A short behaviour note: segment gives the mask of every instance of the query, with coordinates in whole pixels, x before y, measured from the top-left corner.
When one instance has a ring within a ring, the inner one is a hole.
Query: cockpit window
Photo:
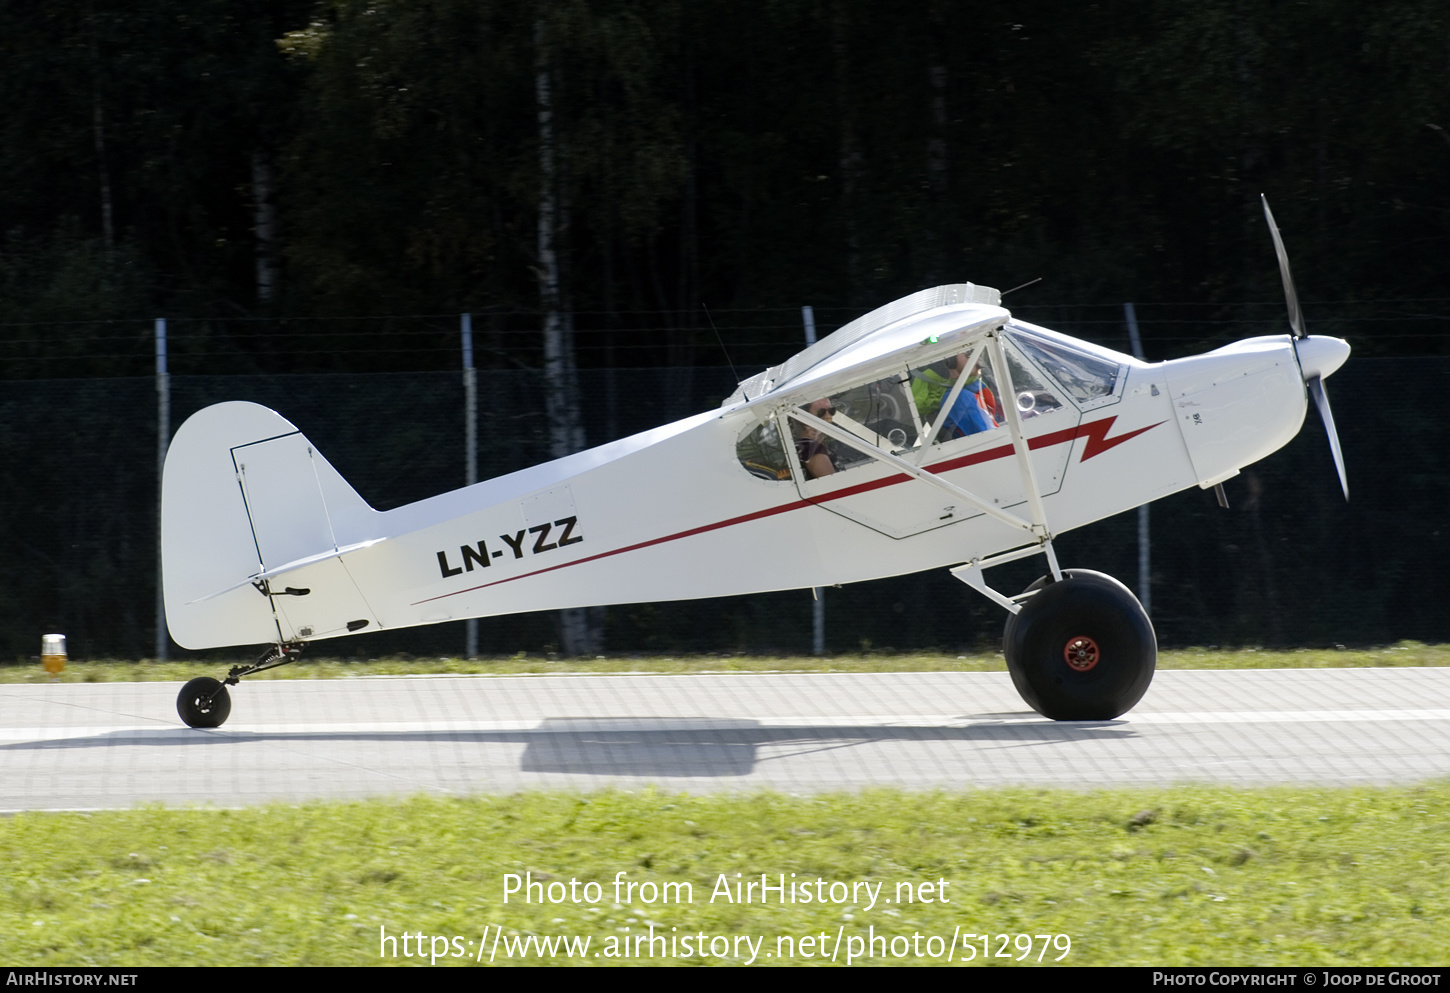
[[[987,351],[980,346],[970,352],[962,352],[935,363],[910,370],[912,395],[923,426],[936,428],[935,442],[940,443],[994,429],[1004,422],[1004,413],[997,395],[996,377]],[[950,408],[943,417],[943,406],[949,402]]]
[[[826,434],[813,426],[816,419],[824,420],[858,438],[866,445],[899,454],[915,447],[919,433],[903,377],[889,377],[811,401],[799,407],[803,417],[791,417],[796,453],[804,479],[814,479],[870,464],[875,460],[868,452]]]
[[[917,432],[904,386],[899,377],[890,377],[832,395],[827,399],[833,412],[832,422],[872,445],[888,451],[899,452],[915,446]],[[842,445],[838,458],[838,468],[850,467],[870,460],[869,455]],[[818,407],[822,404],[818,401],[806,407]]]
[[[737,442],[737,457],[744,468],[756,477],[772,480],[789,480],[791,475],[785,448],[782,442],[777,418],[772,419],[746,432]]]
[[[1082,404],[1113,395],[1121,366],[1105,358],[1073,348],[1063,343],[1041,336],[1014,325],[1009,332],[1010,339],[1053,377],[1073,399]]]
[[[1044,383],[1042,377],[1026,363],[1009,342],[1006,351],[1016,406],[1023,421],[1053,413],[1061,409],[1063,405],[1055,390]]]
[[[782,481],[793,478],[789,459],[794,457],[802,479],[811,480],[873,463],[870,453],[815,428],[817,419],[828,422],[861,440],[864,445],[900,454],[916,447],[921,432],[904,375],[897,375],[804,403],[791,415],[782,414],[745,432],[737,442],[737,457],[743,467],[757,477]]]
[[[737,441],[737,457],[743,468],[759,478],[777,481],[818,479],[877,463],[871,452],[879,449],[920,463],[935,454],[922,452],[923,443],[939,446],[994,431],[1007,423],[1006,403],[1012,403],[1023,421],[1053,414],[1065,407],[1064,390],[1024,357],[1024,351],[1057,375],[1072,376],[1075,384],[1094,373],[1104,378],[1086,380],[1097,392],[1088,393],[1089,400],[1111,392],[1118,368],[1094,356],[1080,354],[1039,338],[1016,334],[1004,343],[1011,386],[999,375],[985,341],[927,365],[903,369],[893,375],[803,403],[747,430]]]

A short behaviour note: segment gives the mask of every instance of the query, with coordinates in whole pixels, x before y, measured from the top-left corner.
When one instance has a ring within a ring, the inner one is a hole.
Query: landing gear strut
[[[1004,633],[1004,655],[1014,684],[1026,702],[1042,715],[1055,720],[1110,720],[1132,708],[1146,692],[1156,667],[1156,638],[1150,621],[1134,594],[1111,576],[1088,570],[1063,570],[1060,582],[1045,577],[1028,587],[1029,596],[1018,612],[1009,616]]]
[[[184,685],[177,699],[178,714],[188,726],[196,728],[213,728],[221,726],[228,718],[232,706],[227,686],[236,685],[242,677],[293,662],[303,649],[303,643],[287,643],[269,647],[253,664],[232,666],[224,682],[210,677],[197,677]]]

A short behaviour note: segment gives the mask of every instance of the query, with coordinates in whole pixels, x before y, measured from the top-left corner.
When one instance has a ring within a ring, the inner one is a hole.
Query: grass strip
[[[664,673],[683,674],[706,672],[862,672],[1005,671],[1001,652],[957,654],[946,652],[836,654],[828,656],[751,656],[736,654],[652,656],[603,656],[592,659],[561,659],[521,653],[515,655],[473,659],[450,657],[393,657],[359,660],[304,656],[299,662],[251,676],[246,679],[351,678],[374,675],[469,674],[479,675]],[[1277,650],[1258,648],[1220,649],[1215,647],[1160,650],[1158,669],[1251,669],[1450,666],[1450,646],[1404,641],[1388,647]],[[71,661],[58,679],[62,682],[184,682],[201,674],[220,678],[236,660],[226,661]],[[52,680],[36,659],[0,666],[0,683],[32,683]]]
[[[697,796],[654,792],[551,793],[213,809],[21,814],[1,820],[0,936],[11,966],[326,965],[621,964],[937,964],[1068,965],[1444,965],[1450,958],[1450,786],[1317,790],[1202,788],[1082,792],[1027,790],[919,793],[889,790],[809,797],[775,794]]]

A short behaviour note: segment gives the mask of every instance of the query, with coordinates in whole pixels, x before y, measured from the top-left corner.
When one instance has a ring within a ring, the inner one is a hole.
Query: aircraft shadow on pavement
[[[39,750],[129,747],[240,747],[269,742],[368,742],[384,744],[435,742],[487,745],[524,744],[520,765],[521,772],[609,776],[737,777],[753,773],[763,750],[790,749],[789,758],[813,752],[895,742],[977,742],[1007,747],[1050,747],[1136,738],[1139,733],[1123,721],[1083,722],[1023,721],[1024,714],[993,714],[962,718],[983,721],[962,726],[820,725],[772,725],[749,719],[652,717],[601,718],[546,718],[536,728],[512,730],[322,731],[291,732],[199,730],[176,728],[113,731],[81,737],[11,743],[0,746],[0,753]]]

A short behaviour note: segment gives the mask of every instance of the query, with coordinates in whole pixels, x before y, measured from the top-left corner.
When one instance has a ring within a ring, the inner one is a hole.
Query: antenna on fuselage
[[[1032,285],[1038,282],[1042,281],[1043,277],[1039,277],[1005,291],[999,292],[999,298],[1007,295],[1016,291]]]
[[[715,334],[730,367],[732,371],[732,376],[738,384],[740,379],[721,336],[706,305],[702,302],[701,306],[704,311]]]

